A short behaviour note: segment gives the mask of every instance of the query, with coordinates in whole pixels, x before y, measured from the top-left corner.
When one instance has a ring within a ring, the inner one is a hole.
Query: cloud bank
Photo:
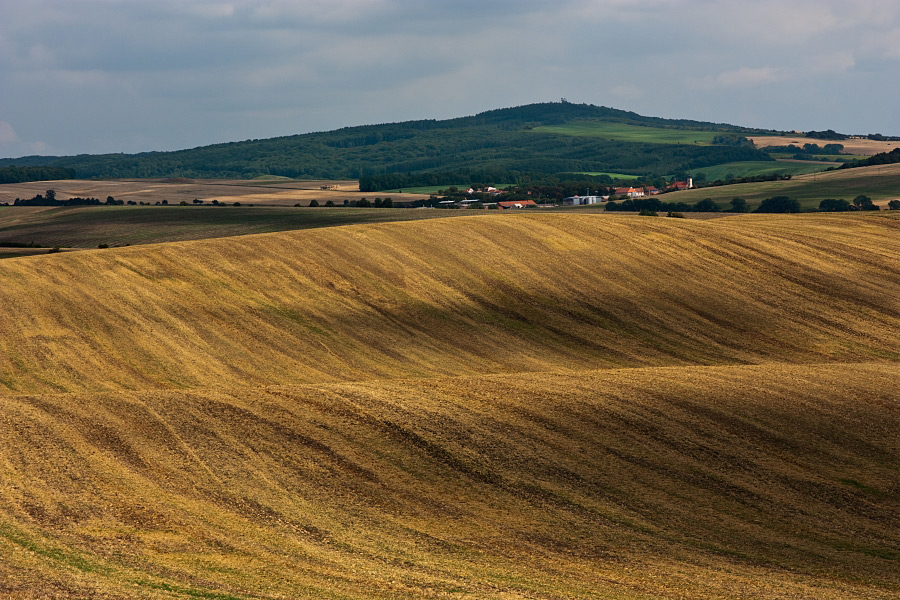
[[[656,116],[692,118],[786,129],[835,129],[848,132],[900,134],[900,81],[900,5],[873,0],[718,1],[704,0],[520,0],[435,2],[404,0],[235,0],[228,2],[197,0],[35,0],[0,5],[0,156],[18,156],[35,152],[62,154],[164,150],[389,121],[460,116],[494,108],[560,99],[613,106]]]

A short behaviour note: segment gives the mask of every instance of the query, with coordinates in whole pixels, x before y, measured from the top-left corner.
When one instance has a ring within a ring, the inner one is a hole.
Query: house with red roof
[[[614,196],[621,197],[634,198],[643,197],[645,193],[643,188],[625,187],[615,188]]]
[[[505,201],[497,202],[498,207],[502,210],[509,209],[524,208],[531,207],[535,207],[538,205],[532,200],[517,200],[515,201]]]

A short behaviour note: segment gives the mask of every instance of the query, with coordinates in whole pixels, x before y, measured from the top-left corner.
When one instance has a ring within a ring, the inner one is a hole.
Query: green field
[[[714,138],[724,133],[713,131],[674,129],[632,125],[622,123],[595,121],[577,121],[561,125],[548,125],[536,127],[530,130],[537,133],[546,133],[582,137],[594,137],[608,140],[662,144],[680,144],[711,145]]]
[[[831,163],[808,163],[772,161],[741,161],[692,170],[691,174],[696,178],[698,174],[705,174],[707,181],[725,180],[737,177],[748,177],[760,175],[779,174],[792,176],[823,171],[835,165]]]
[[[580,172],[575,174],[595,176],[608,176],[614,180],[636,180],[641,176],[627,174],[607,172]]]
[[[0,207],[0,242],[34,243],[45,247],[95,248],[101,243],[116,246],[144,244],[347,225],[458,216],[462,214],[485,215],[487,211],[442,211],[423,209],[327,208],[175,206],[99,206],[95,207]],[[5,254],[19,254],[7,250]]]
[[[797,199],[805,209],[816,209],[820,201],[826,198],[841,198],[849,200],[860,194],[868,195],[876,202],[900,198],[900,164],[854,168],[796,176],[789,180],[749,183],[695,189],[669,193],[659,197],[663,202],[684,202],[693,203],[708,197],[723,205],[727,205],[733,197],[743,197],[752,209],[765,198],[777,195],[786,195]]]
[[[852,160],[862,160],[870,157],[870,155],[856,154],[818,154],[813,155],[816,159],[823,158],[828,159],[829,161]],[[796,153],[782,152],[773,152],[769,155],[777,159],[793,159]]]

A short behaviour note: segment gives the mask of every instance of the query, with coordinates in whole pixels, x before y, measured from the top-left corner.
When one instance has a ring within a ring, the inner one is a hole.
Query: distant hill
[[[751,147],[714,143],[710,134],[756,134],[769,132],[727,124],[648,117],[632,112],[599,106],[561,102],[536,104],[488,111],[473,116],[443,120],[425,120],[344,128],[332,131],[212,145],[181,151],[53,157],[28,157],[0,160],[0,165],[68,167],[74,170],[78,178],[170,177],[219,178],[251,178],[266,174],[296,178],[356,179],[387,175],[431,175],[395,182],[401,185],[455,183],[460,179],[509,180],[524,174],[555,174],[569,172],[610,172],[641,175],[662,175],[737,161],[771,160],[769,156]],[[707,132],[702,141],[690,143],[655,143],[658,130],[683,130]],[[614,123],[632,127],[610,136],[557,127],[570,124],[583,124]]]

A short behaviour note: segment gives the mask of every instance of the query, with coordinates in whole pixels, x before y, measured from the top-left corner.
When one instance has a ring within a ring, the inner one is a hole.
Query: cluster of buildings
[[[606,202],[612,197],[619,200],[641,198],[658,195],[662,191],[651,185],[635,187],[618,187],[608,196],[594,195],[577,195],[563,199],[563,205],[591,205]],[[503,210],[541,206],[532,200],[525,200],[486,202],[480,199],[467,199],[465,200],[445,200],[438,202],[438,207],[452,207],[467,208],[472,205],[479,204],[487,208],[495,205],[499,209]],[[471,187],[465,190],[465,194],[489,194],[492,199],[502,194],[506,191],[490,186],[479,189]],[[667,191],[690,189],[694,187],[692,177],[684,181],[674,181],[666,187]]]
[[[632,199],[658,195],[662,192],[654,186],[647,185],[639,187],[617,187],[611,195],[618,199]],[[603,196],[589,195],[581,196],[578,195],[570,197],[564,198],[563,203],[567,205],[590,205],[608,201],[611,196]],[[693,188],[692,178],[688,178],[686,181],[675,181],[666,188],[673,191]]]

